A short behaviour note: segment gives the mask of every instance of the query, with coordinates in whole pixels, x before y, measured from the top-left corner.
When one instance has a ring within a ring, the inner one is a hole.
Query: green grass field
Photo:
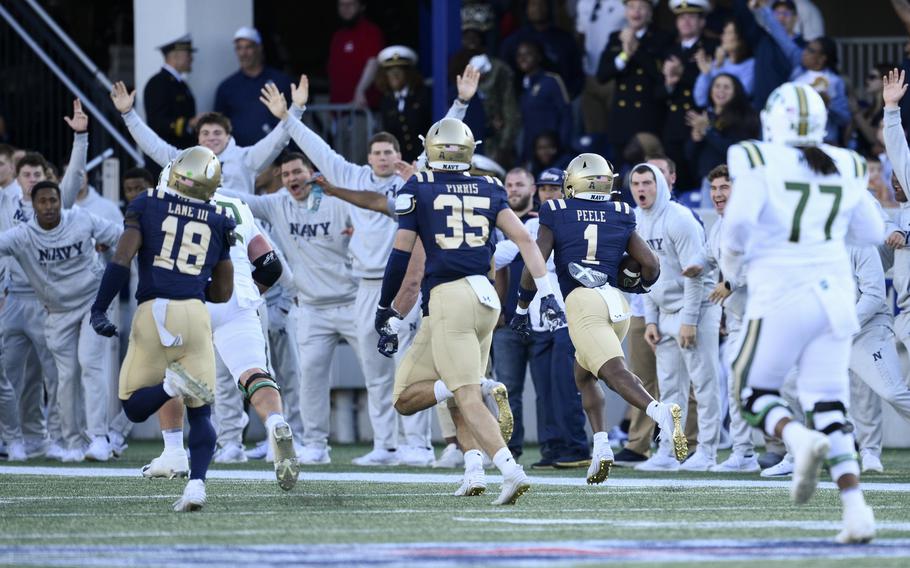
[[[489,471],[487,494],[471,498],[451,497],[461,472],[410,468],[356,468],[349,459],[369,449],[362,446],[334,447],[331,465],[305,468],[296,489],[285,494],[269,476],[269,465],[259,462],[230,466],[214,466],[207,485],[208,505],[198,514],[175,514],[169,507],[182,491],[183,480],[143,480],[137,470],[161,449],[156,443],[133,443],[122,460],[105,464],[79,464],[66,468],[55,462],[34,461],[0,468],[0,565],[127,566],[260,564],[265,565],[449,565],[470,563],[505,565],[657,564],[694,565],[711,561],[733,566],[788,562],[801,566],[909,566],[910,558],[910,451],[887,451],[883,457],[887,474],[865,476],[867,499],[876,511],[880,536],[869,546],[840,546],[832,543],[840,520],[840,502],[835,490],[822,487],[808,506],[791,506],[785,481],[765,482],[756,475],[682,474],[646,474],[615,467],[608,483],[593,487],[584,486],[584,470],[531,470],[533,489],[513,507],[497,508],[488,504],[498,492],[498,477]],[[521,461],[528,464],[537,460],[532,450]]]

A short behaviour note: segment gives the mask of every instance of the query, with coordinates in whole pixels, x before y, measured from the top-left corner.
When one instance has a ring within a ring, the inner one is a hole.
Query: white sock
[[[276,412],[277,413],[271,413],[267,418],[265,424],[267,430],[270,431],[279,423],[285,422],[284,418],[281,414]]]
[[[164,441],[165,451],[172,450],[177,450],[184,451],[183,442],[183,433],[182,429],[172,429],[170,430],[163,430],[162,433]]]
[[[865,505],[864,495],[859,486],[841,491],[840,495],[843,506],[847,508],[859,507]]]
[[[473,449],[464,453],[465,471],[483,470],[483,456],[479,449]]]
[[[783,428],[781,436],[789,451],[792,451],[794,444],[799,444],[805,437],[808,432],[805,426],[795,421],[791,421]]]
[[[493,457],[493,461],[496,466],[504,476],[509,475],[519,467],[508,448],[504,447],[498,451]]]
[[[437,402],[440,403],[449,399],[453,397],[453,393],[449,390],[442,380],[437,380],[434,384],[434,392]]]
[[[661,402],[655,401],[650,402],[646,409],[646,414],[653,420],[659,424],[659,411]]]
[[[609,445],[609,440],[607,432],[596,432],[593,436],[594,447],[600,447],[605,444]]]

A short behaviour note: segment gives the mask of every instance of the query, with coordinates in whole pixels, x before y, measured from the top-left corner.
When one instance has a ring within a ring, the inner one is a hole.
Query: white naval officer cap
[[[408,65],[416,65],[418,58],[417,53],[412,49],[406,46],[400,45],[394,45],[385,48],[379,52],[377,57],[379,64],[383,67],[390,67]]]

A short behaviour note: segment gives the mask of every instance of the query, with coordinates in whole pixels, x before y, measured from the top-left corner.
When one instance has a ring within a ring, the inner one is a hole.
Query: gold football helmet
[[[472,159],[475,147],[475,139],[469,127],[460,120],[453,118],[444,118],[431,126],[424,140],[424,145],[428,165],[431,169],[447,171],[465,171],[471,168]]]
[[[601,193],[609,195],[613,187],[614,173],[613,168],[609,161],[597,154],[591,153],[583,153],[572,160],[567,167],[563,187],[566,197],[571,198],[580,193]]]
[[[216,190],[221,184],[222,175],[220,162],[213,152],[207,148],[200,146],[196,146],[184,150],[171,162],[167,185],[170,189],[185,197],[203,201],[208,201],[214,194]]]

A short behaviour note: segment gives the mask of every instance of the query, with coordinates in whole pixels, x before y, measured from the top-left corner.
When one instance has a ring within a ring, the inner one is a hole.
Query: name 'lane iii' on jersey
[[[234,240],[233,232],[235,225],[221,206],[189,200],[161,189],[149,189],[145,194],[141,194],[129,205],[125,217],[126,225],[137,224],[142,234],[142,244],[138,252],[139,281],[136,296],[139,303],[156,298],[205,300],[205,291],[215,264],[230,257],[230,249]]]
[[[399,217],[399,227],[417,232],[426,251],[426,268],[423,286],[425,299],[429,296],[427,292],[437,285],[472,275],[489,273],[494,247],[490,240],[499,211],[508,208],[507,195],[498,179],[488,176],[473,176],[463,173],[437,172],[419,172],[402,187],[396,199],[396,212]]]
[[[565,298],[575,288],[582,286],[571,273],[571,264],[607,275],[607,283],[618,288],[617,277],[619,266],[636,225],[635,215],[630,206],[625,203],[601,200],[602,194],[580,194],[571,199],[550,200],[544,203],[540,210],[540,223],[552,230],[554,241],[554,261],[561,291]]]

